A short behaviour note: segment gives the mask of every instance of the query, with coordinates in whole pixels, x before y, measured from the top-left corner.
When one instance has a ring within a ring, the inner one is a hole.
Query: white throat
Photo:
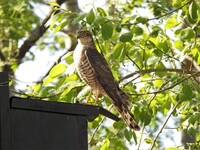
[[[74,61],[75,65],[76,66],[77,66],[82,54],[83,50],[84,50],[84,46],[81,42],[79,38],[78,40],[78,43],[74,51],[73,56]]]

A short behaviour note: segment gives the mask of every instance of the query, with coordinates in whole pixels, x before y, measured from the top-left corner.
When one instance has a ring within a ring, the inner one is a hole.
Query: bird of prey
[[[136,130],[136,131],[140,130],[140,129],[133,115],[130,110],[128,102],[129,98],[129,96],[119,88],[119,84],[118,83],[113,76],[113,75],[105,59],[98,51],[94,43],[94,41],[91,33],[87,30],[80,30],[77,35],[78,43],[77,47],[75,49],[73,56],[74,61],[76,69],[81,79],[85,82],[90,86],[90,93],[88,97],[90,98],[92,91],[95,95],[96,93],[96,103],[99,95],[102,94],[108,97],[116,108],[123,119],[130,128]]]

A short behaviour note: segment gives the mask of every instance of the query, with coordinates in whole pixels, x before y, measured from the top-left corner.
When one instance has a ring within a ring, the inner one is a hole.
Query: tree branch
[[[178,101],[168,116],[162,126],[154,139],[152,144],[150,150],[153,150],[154,144],[155,146],[156,140],[157,140],[159,136],[162,132],[169,119],[177,107],[181,101]]]
[[[64,91],[65,89],[62,90],[58,92],[52,93],[50,95],[46,96],[37,96],[33,95],[33,92],[31,92],[31,94],[23,92],[24,91],[19,90],[19,92],[14,90],[12,90],[12,93],[19,94],[17,95],[22,95],[30,98],[37,99],[46,99],[55,97],[61,95]],[[81,86],[77,86],[71,89],[72,90],[77,88],[81,88],[85,86],[86,85],[79,85]]]
[[[16,57],[16,58],[18,62],[19,65],[21,61],[23,59],[26,54],[30,49],[34,44],[35,46],[36,41],[41,37],[42,37],[45,32],[49,28],[44,26],[49,19],[50,19],[51,15],[52,14],[54,10],[51,10],[47,16],[42,22],[42,23],[37,26],[34,30],[32,30],[29,36],[24,42],[19,49],[19,52],[17,56]],[[57,2],[60,6],[61,5],[67,0],[57,0]]]
[[[185,74],[197,73],[197,71],[194,71],[192,72],[185,69],[184,70],[182,69],[174,69],[168,68],[170,69],[154,69],[142,70],[136,71],[125,76],[120,79],[119,82],[123,81],[124,80],[132,77],[137,74],[145,74],[155,72],[175,72],[181,74],[187,73]]]
[[[41,82],[47,75],[48,77],[48,75],[50,71],[57,63],[58,62],[60,62],[62,57],[68,52],[73,51],[74,51],[74,50],[76,47],[78,43],[78,42],[75,36],[76,31],[78,28],[78,26],[75,26],[71,24],[69,24],[67,29],[64,29],[60,31],[66,34],[70,37],[71,43],[72,43],[70,47],[64,54],[59,57],[57,62],[55,62],[47,72],[40,80]],[[67,9],[72,12],[77,12],[77,14],[80,10],[78,6],[78,4],[77,0],[69,0],[71,1],[67,1]]]
[[[169,15],[179,10],[180,9],[181,9],[185,6],[192,2],[194,0],[191,0],[189,1],[176,9],[173,10],[161,16],[156,17],[148,19],[148,21],[152,20],[156,20]]]
[[[160,93],[168,90],[173,88],[183,82],[194,76],[198,74],[200,74],[200,70],[199,72],[197,72],[193,74],[192,75],[185,78],[184,78],[178,82],[171,86],[167,88],[152,92],[145,93],[141,93],[137,94],[139,93],[133,94],[129,94],[132,95],[137,95],[137,96],[141,95],[154,94]]]

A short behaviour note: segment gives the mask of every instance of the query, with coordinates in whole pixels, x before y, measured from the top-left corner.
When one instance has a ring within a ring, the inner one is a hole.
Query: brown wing
[[[96,49],[88,48],[85,53],[86,57],[88,60],[93,69],[94,73],[95,71],[96,77],[97,79],[102,86],[102,87],[107,89],[109,90],[110,88],[114,88],[118,87],[118,84],[114,78],[112,74],[111,70],[108,65],[105,59]]]
[[[88,61],[92,67],[98,81],[105,91],[106,93],[111,99],[114,105],[121,115],[122,117],[129,126],[131,128],[135,130],[140,130],[140,129],[133,115],[129,109],[128,105],[128,101],[129,97],[119,88],[118,84],[115,80],[112,74],[111,70],[108,65],[104,57],[95,49],[90,48],[86,50],[85,54]]]
[[[124,100],[122,103],[121,99],[117,93],[117,91],[115,90],[119,89],[118,83],[117,82],[114,78],[112,74],[111,70],[108,65],[104,57],[95,49],[90,48],[88,49],[87,49],[85,53],[86,57],[87,58],[95,73],[97,79],[100,84],[103,88],[106,93],[111,99],[113,103],[119,107],[121,107],[121,105],[125,105],[126,108],[127,106],[126,104],[128,103],[127,100]],[[124,104],[122,104],[123,102]]]

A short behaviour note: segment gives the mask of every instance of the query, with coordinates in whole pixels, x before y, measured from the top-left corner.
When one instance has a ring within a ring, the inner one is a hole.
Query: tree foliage
[[[200,133],[199,129],[200,123],[200,77],[200,50],[200,3],[196,0],[180,0],[164,1],[166,0],[148,1],[135,0],[124,3],[117,2],[114,4],[108,2],[105,7],[94,7],[87,12],[81,14],[63,9],[58,4],[53,2],[49,3],[55,10],[46,24],[55,34],[67,28],[68,25],[79,25],[83,28],[87,28],[93,33],[98,50],[103,54],[111,68],[114,76],[119,82],[122,89],[131,96],[131,110],[142,127],[141,131],[137,133],[131,130],[121,121],[112,123],[101,116],[89,124],[89,143],[91,148],[97,148],[102,150],[111,149],[128,149],[126,142],[137,145],[138,150],[143,143],[147,143],[150,149],[156,148],[161,148],[163,143],[159,138],[163,130],[169,130],[169,135],[171,130],[186,131],[191,136],[195,137],[195,142],[187,145],[192,149],[198,149],[200,146]],[[72,56],[72,52],[68,52],[63,58],[62,62],[55,65],[44,79],[42,83],[36,83],[28,90],[20,94],[24,96],[28,96],[41,99],[41,98],[61,102],[68,102],[73,103],[77,100],[83,102],[87,97],[89,90],[87,86],[80,80],[74,68]],[[116,110],[111,108],[111,102],[107,98],[102,96],[97,104],[117,114]],[[174,127],[167,123],[172,116],[179,120]],[[23,22],[27,27],[28,31],[31,29],[27,22]],[[17,31],[16,27],[12,27],[10,30]],[[20,36],[21,32],[13,37]],[[93,97],[90,102],[95,101]],[[178,146],[173,148],[179,148]]]

